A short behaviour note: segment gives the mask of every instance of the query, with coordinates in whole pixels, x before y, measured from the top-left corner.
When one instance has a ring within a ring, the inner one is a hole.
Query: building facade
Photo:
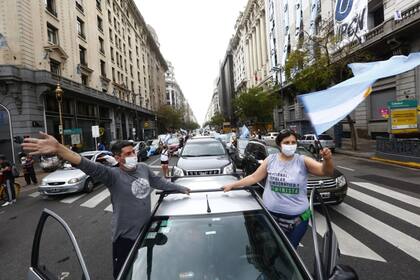
[[[182,91],[180,87],[175,78],[175,75],[174,68],[171,62],[167,61],[168,69],[165,75],[166,89],[166,93],[165,104],[169,105],[177,109],[182,109],[185,103],[185,99]]]
[[[14,136],[35,136],[39,130],[44,130],[60,139],[58,103],[55,94],[56,86],[59,82],[64,93],[62,100],[63,131],[66,145],[78,143],[84,149],[94,148],[90,126],[97,125],[101,126],[101,138],[106,142],[117,139],[152,137],[153,131],[145,131],[146,135],[139,135],[146,121],[150,130],[154,126],[155,112],[160,104],[164,103],[166,63],[142,16],[133,0],[98,0],[94,1],[80,0],[71,1],[41,0],[32,1],[28,0],[14,1],[0,0],[0,31],[0,102],[11,114],[11,120],[7,120],[3,125],[11,121]]]
[[[205,122],[207,122],[211,121],[212,117],[216,115],[218,113],[220,113],[219,102],[219,97],[218,92],[216,87],[213,92],[212,98],[211,100],[205,116]]]
[[[271,53],[270,61],[273,77],[284,86],[281,93],[284,106],[275,110],[274,115],[276,129],[290,127],[302,134],[312,132],[312,128],[305,114],[302,106],[296,102],[295,96],[284,95],[289,85],[284,76],[284,65],[290,52],[299,48],[299,40],[301,36],[317,35],[320,21],[327,21],[334,25],[335,33],[351,29],[340,27],[335,19],[336,13],[334,1],[321,0],[301,1],[281,0],[277,1],[266,0],[268,9],[267,22],[274,24],[275,28],[270,28],[269,36]],[[416,33],[420,26],[420,1],[400,0],[368,0],[362,10],[362,14],[366,13],[366,18],[359,17],[360,27],[363,23],[363,30],[358,30],[359,40],[353,41],[347,41],[343,40],[344,44],[350,44],[352,50],[349,55],[357,51],[366,51],[372,53],[377,60],[385,60],[393,55],[402,54],[406,55],[420,50],[420,40]],[[380,80],[373,86],[373,91],[368,98],[353,111],[351,116],[355,123],[358,137],[367,138],[374,138],[388,135],[388,120],[381,114],[381,110],[387,107],[388,101],[398,101],[406,99],[414,99],[420,101],[420,68],[399,75]],[[345,136],[349,136],[349,126],[344,119],[342,123]]]

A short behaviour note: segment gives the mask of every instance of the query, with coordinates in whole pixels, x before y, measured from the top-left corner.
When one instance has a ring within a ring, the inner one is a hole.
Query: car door
[[[65,221],[59,216],[51,210],[45,209],[42,212],[36,229],[32,247],[31,262],[27,275],[27,280],[78,279],[91,280],[84,260],[74,235]]]

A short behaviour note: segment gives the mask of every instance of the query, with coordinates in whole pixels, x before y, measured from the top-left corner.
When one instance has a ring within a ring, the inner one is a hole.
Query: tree
[[[275,107],[279,102],[277,93],[275,95],[275,90],[271,89],[266,90],[261,87],[255,87],[251,88],[245,92],[239,94],[233,99],[233,104],[235,115],[241,122],[245,122],[251,120],[252,124],[261,123],[267,123],[273,121],[273,117],[272,112]]]
[[[157,113],[158,117],[158,125],[161,132],[165,132],[169,129],[178,129],[181,127],[183,120],[183,111],[178,109],[176,109],[168,105],[164,105],[159,108]]]
[[[287,80],[291,82],[298,92],[304,93],[321,90],[325,89],[346,79],[352,76],[350,69],[346,66],[350,63],[371,60],[375,57],[371,53],[364,51],[353,52],[353,46],[350,44],[342,44],[337,36],[334,35],[334,27],[331,21],[322,21],[320,24],[320,29],[317,35],[312,36],[307,33],[302,33],[300,37],[300,43],[297,50],[291,52],[287,60],[285,67],[285,73]],[[354,121],[349,114],[347,118],[351,131],[352,149],[357,150],[356,130],[354,126]],[[355,39],[359,39],[355,34]]]

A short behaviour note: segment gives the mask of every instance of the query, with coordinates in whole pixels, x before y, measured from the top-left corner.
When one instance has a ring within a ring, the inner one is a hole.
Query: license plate
[[[330,198],[330,193],[321,193],[321,196],[323,199]]]
[[[61,191],[61,189],[59,188],[52,188],[47,190],[49,191],[47,192],[56,193]]]

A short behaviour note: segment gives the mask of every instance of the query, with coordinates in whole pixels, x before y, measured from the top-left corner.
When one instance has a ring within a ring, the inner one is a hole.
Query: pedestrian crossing
[[[341,253],[347,256],[385,263],[389,261],[386,257],[375,251],[375,246],[354,233],[358,231],[363,230],[371,233],[378,238],[396,248],[419,262],[420,262],[420,240],[416,239],[418,235],[413,236],[412,232],[418,231],[420,224],[420,199],[379,185],[367,182],[349,182],[349,186],[347,194],[349,199],[339,205],[329,207],[331,211],[343,219],[334,220],[332,225],[338,239]],[[65,204],[77,204],[81,207],[94,209],[92,208],[106,207],[102,210],[108,213],[112,213],[113,209],[109,199],[110,194],[107,188],[93,194],[80,194],[64,198],[58,201]],[[325,220],[322,215],[316,212],[317,232],[321,236],[325,233],[327,228]],[[407,232],[393,224],[389,224],[379,217],[381,215],[387,217],[387,222],[390,218],[397,224],[403,222],[407,224],[413,231]],[[33,198],[37,198],[40,194],[34,193],[28,195]],[[359,207],[364,209],[357,209],[358,205],[366,205],[367,207]],[[345,226],[350,220],[351,227]],[[387,198],[386,201],[382,200],[381,196]],[[363,190],[369,190],[365,194]],[[160,172],[154,171],[156,175]],[[152,198],[152,202],[157,200]],[[368,209],[375,209],[371,211]],[[347,231],[351,229],[352,232]]]

